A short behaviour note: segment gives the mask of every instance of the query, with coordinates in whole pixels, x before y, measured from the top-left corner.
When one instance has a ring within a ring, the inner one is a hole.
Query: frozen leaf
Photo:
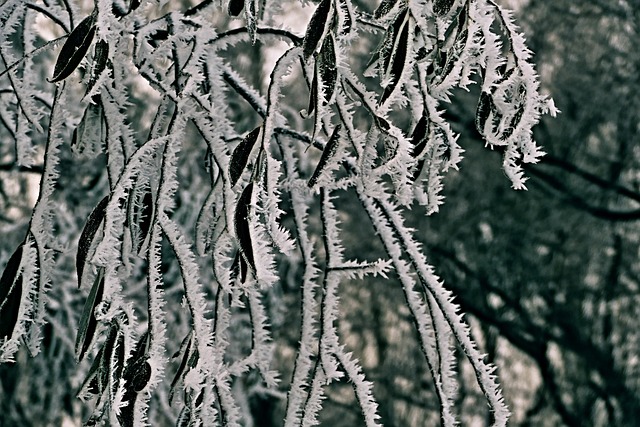
[[[323,37],[331,8],[331,0],[322,0],[316,9],[309,23],[303,42],[303,56],[305,60],[308,60],[315,52]]]
[[[318,81],[318,66],[314,67],[314,72],[310,88],[310,93],[308,105],[307,110],[300,113],[303,118],[307,118],[312,115],[318,102],[318,93],[317,89]]]
[[[53,77],[48,81],[52,83],[60,81],[69,76],[77,67],[83,59],[91,44],[96,31],[95,23],[96,15],[93,13],[80,22],[69,35],[62,48],[55,65]]]
[[[134,254],[135,253],[139,254],[145,247],[145,243],[149,235],[154,213],[154,204],[153,195],[148,184],[144,185],[140,185],[133,189],[130,194],[128,204],[128,224],[130,231]]]
[[[126,387],[136,392],[140,392],[145,388],[149,381],[152,373],[150,365],[146,357],[134,360],[131,366],[131,374],[126,378],[128,382],[127,383]]]
[[[394,49],[391,55],[390,68],[387,68],[387,75],[392,81],[385,86],[380,102],[381,105],[390,97],[400,82],[405,66],[407,56],[409,29],[410,26],[407,20],[408,16],[408,11],[400,15],[396,23],[401,19],[400,33],[394,43]]]
[[[139,6],[140,6],[141,2],[140,0],[131,0],[129,6],[129,12],[136,10]]]
[[[311,177],[308,182],[308,187],[313,187],[317,182],[322,173],[325,169],[330,161],[336,153],[339,143],[340,137],[339,133],[341,129],[341,124],[338,124],[335,128],[329,140],[325,146],[318,164]]]
[[[250,230],[249,220],[248,216],[253,192],[253,182],[250,182],[246,187],[237,202],[235,213],[235,227],[236,233],[240,247],[241,253],[244,258],[253,271],[255,271],[255,264],[252,245]]]
[[[98,78],[106,68],[109,52],[109,47],[108,43],[104,40],[99,40],[96,44],[94,50],[94,57],[92,70],[90,79],[87,85],[86,93],[90,93],[94,86]]]
[[[94,336],[97,324],[94,311],[96,307],[102,300],[104,285],[104,269],[100,268],[96,277],[93,285],[84,306],[78,330],[75,346],[75,350],[78,361],[82,360],[85,353],[92,341]]]
[[[71,145],[74,153],[79,156],[86,157],[94,157],[103,151],[103,140],[106,134],[106,129],[102,102],[88,104],[81,120],[76,129],[73,130]]]
[[[100,394],[102,391],[99,386],[97,377],[100,367],[102,363],[102,357],[104,349],[101,348],[95,358],[82,385],[81,386],[76,395],[76,397],[80,397],[86,387],[86,392],[93,394]]]
[[[244,0],[230,0],[228,4],[228,12],[230,16],[236,17],[241,13],[244,8]]]
[[[150,379],[151,375],[151,367],[148,362],[148,350],[150,334],[146,331],[140,338],[136,346],[133,354],[129,360],[123,374],[123,378],[125,382],[124,389],[125,389],[123,399],[126,403],[120,410],[117,418],[122,426],[134,426],[134,407],[138,392],[142,391]]]
[[[382,0],[382,1],[374,13],[374,18],[379,19],[383,18],[386,15],[390,12],[398,1],[399,0]]]
[[[169,404],[173,403],[172,402],[175,391],[178,384],[184,377],[188,363],[193,347],[193,331],[190,331],[189,333],[183,340],[179,350],[172,356],[175,358],[182,354],[181,362],[177,370],[173,380],[170,387],[169,396]]]
[[[493,108],[494,102],[492,97],[490,93],[483,91],[480,97],[479,102],[476,113],[476,117],[475,121],[477,130],[480,134],[484,135],[485,131],[484,130],[485,124]]]
[[[427,115],[423,114],[417,124],[413,132],[411,141],[413,146],[412,157],[417,158],[421,154],[425,147],[428,140],[428,133],[430,124],[429,119]]]
[[[229,173],[231,184],[232,186],[236,184],[238,180],[241,176],[248,162],[249,157],[253,147],[258,139],[262,126],[259,126],[252,131],[237,145],[232,154],[229,166]]]
[[[84,271],[86,267],[88,255],[96,234],[102,223],[106,214],[106,208],[109,200],[109,196],[105,196],[94,209],[89,216],[81,234],[78,245],[78,249],[76,257],[76,265],[78,281],[78,288],[80,288],[82,284]]]
[[[503,133],[501,137],[505,140],[511,136],[515,130],[522,119],[524,111],[524,105],[519,105],[515,113],[511,119],[509,124]]]
[[[399,13],[398,13],[392,25],[389,27],[386,35],[387,39],[384,44],[381,54],[383,59],[382,70],[383,74],[383,78],[388,78],[393,65],[395,56],[399,47],[399,37],[402,30],[406,25],[406,21],[409,14],[408,9],[404,9]]]
[[[256,39],[257,24],[256,19],[255,0],[245,0],[245,12],[246,26],[252,43],[255,43]]]
[[[20,266],[23,250],[23,242],[14,252],[10,258],[0,279],[0,340],[4,338],[10,339],[17,321],[22,293],[22,274],[20,270]]]
[[[324,90],[324,99],[325,103],[331,102],[335,89],[337,78],[336,56],[333,36],[330,34],[324,41],[317,61],[318,61],[319,74],[321,83]]]
[[[345,35],[350,33],[352,29],[354,19],[352,15],[353,12],[347,0],[338,0],[338,13],[340,25],[339,26],[340,30],[340,34]]]
[[[247,263],[245,259],[242,255],[240,250],[237,250],[233,262],[231,266],[230,278],[233,280],[239,279],[241,283],[245,283],[247,278],[248,268]]]
[[[433,9],[434,13],[439,16],[442,16],[447,14],[451,9],[455,1],[456,0],[434,0]]]
[[[111,402],[115,399],[116,394],[118,390],[120,378],[122,377],[125,355],[124,340],[124,336],[118,325],[114,322],[110,329],[109,335],[105,344],[105,350],[110,350],[108,354],[109,389]],[[111,346],[107,348],[107,343],[112,343]]]
[[[153,48],[157,48],[161,43],[162,42],[168,39],[169,35],[169,31],[165,29],[157,29],[157,30],[150,34],[149,37],[148,42]]]
[[[96,376],[97,382],[98,395],[101,396],[104,391],[109,385],[110,372],[112,364],[111,360],[114,352],[118,335],[118,329],[116,325],[112,325],[108,333],[102,348],[101,350],[100,365]]]

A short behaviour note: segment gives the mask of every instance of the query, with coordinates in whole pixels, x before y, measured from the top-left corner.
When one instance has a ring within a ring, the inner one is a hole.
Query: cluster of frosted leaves
[[[302,310],[300,343],[286,399],[286,425],[317,425],[329,383],[349,379],[367,426],[378,425],[379,418],[373,385],[338,333],[340,284],[372,275],[396,274],[412,315],[440,404],[443,425],[456,425],[456,344],[470,361],[498,426],[509,417],[493,372],[476,346],[453,298],[429,265],[411,229],[405,225],[406,208],[417,202],[435,213],[442,202],[442,174],[458,165],[462,152],[443,113],[453,89],[480,82],[476,127],[489,145],[504,147],[504,169],[516,189],[525,187],[520,163],[536,161],[542,153],[531,138],[531,129],[541,114],[555,111],[552,103],[538,93],[538,81],[523,39],[509,13],[490,0],[383,1],[372,16],[357,10],[350,0],[320,0],[302,38],[281,26],[287,20],[278,6],[262,11],[263,1],[234,1],[160,14],[158,5],[97,0],[93,11],[70,31],[49,74],[56,87],[51,109],[41,189],[27,236],[10,259],[0,281],[1,360],[11,360],[22,339],[35,354],[40,346],[36,327],[44,321],[44,306],[55,261],[50,253],[52,202],[60,146],[67,133],[63,120],[76,86],[75,68],[84,67],[84,114],[73,136],[74,150],[81,158],[106,154],[109,189],[89,217],[79,240],[76,262],[79,289],[88,294],[80,318],[74,350],[79,361],[88,356],[92,361],[77,396],[94,402],[88,424],[150,425],[155,414],[174,406],[178,425],[244,425],[248,407],[237,395],[238,378],[257,371],[261,390],[280,397],[278,373],[271,369],[272,346],[270,316],[263,297],[281,280],[277,268],[284,255],[301,265]],[[0,48],[10,64],[9,85],[22,106],[14,121],[36,131],[41,108],[26,102],[34,97],[31,57],[40,52],[30,39],[25,60],[11,57],[10,36],[37,11],[21,8],[18,0],[8,0],[0,7],[3,29]],[[356,195],[387,252],[386,258],[370,262],[346,259],[340,222],[340,199]],[[276,38],[289,44],[274,66],[266,93],[250,85],[224,58],[241,43]],[[141,142],[125,111],[132,105],[129,82],[132,72],[149,84],[159,100],[147,138]],[[234,92],[248,103],[261,124],[242,136],[229,117],[227,92]],[[310,91],[307,107],[294,119],[283,95],[293,79],[286,76],[302,76]],[[168,257],[178,261],[183,307],[174,307],[164,291],[168,284],[161,263]],[[359,39],[368,37],[381,40],[367,67],[353,69],[349,60]],[[179,169],[194,162],[205,151],[208,177],[180,186]],[[144,304],[127,297],[123,284],[135,269],[144,269]],[[246,27],[217,32],[210,23],[222,6]],[[27,164],[32,148],[24,130],[16,138],[19,155]],[[283,226],[282,200],[287,197],[292,225]],[[312,224],[320,224],[323,250],[316,248]],[[242,352],[237,343],[239,335],[251,341]],[[53,17],[66,12],[56,6],[47,10]],[[247,322],[234,321],[238,312],[246,313]],[[190,212],[180,215],[175,200]],[[164,407],[150,412],[150,401]],[[166,347],[179,348],[172,359]],[[319,213],[310,208],[319,199]],[[248,323],[249,333],[237,332]]]

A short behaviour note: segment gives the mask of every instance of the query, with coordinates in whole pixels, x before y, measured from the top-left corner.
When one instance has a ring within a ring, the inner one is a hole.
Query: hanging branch
[[[176,421],[178,425],[251,425],[254,400],[264,400],[285,415],[285,426],[317,425],[324,422],[326,402],[338,401],[332,383],[350,381],[359,414],[367,427],[380,425],[382,412],[374,395],[376,373],[349,345],[352,337],[338,328],[347,311],[367,311],[365,303],[345,298],[345,290],[364,285],[369,276],[380,276],[401,289],[434,385],[442,425],[455,426],[459,419],[456,345],[471,363],[497,426],[505,425],[508,415],[492,366],[485,362],[452,296],[429,265],[409,223],[414,203],[425,206],[429,215],[439,210],[447,171],[458,168],[463,153],[445,113],[452,96],[476,80],[481,87],[474,124],[489,146],[504,146],[503,167],[515,188],[524,188],[523,163],[535,163],[542,154],[530,131],[543,114],[556,112],[551,101],[543,95],[524,40],[510,13],[491,0],[435,1],[383,1],[371,16],[350,0],[321,0],[311,14],[303,37],[284,26],[293,16],[286,3],[240,0],[220,3],[205,0],[189,7],[166,10],[163,4],[142,4],[137,0],[99,0],[81,16],[72,3],[36,5],[7,0],[0,7],[0,83],[1,132],[16,143],[16,161],[32,165],[44,154],[40,189],[26,236],[14,245],[0,284],[0,361],[15,360],[22,339],[33,354],[53,342],[40,329],[48,319],[63,338],[63,349],[83,361],[79,397],[94,400],[88,424],[153,425]],[[374,260],[356,258],[371,237],[348,225],[356,206],[380,238],[387,257]],[[35,45],[48,34],[34,25],[37,16],[70,35]],[[78,207],[85,198],[101,201],[87,219]],[[290,326],[299,302],[300,318],[292,343],[283,331]],[[263,59],[275,55],[273,69],[264,71]],[[65,40],[55,58],[42,55]],[[364,52],[377,37],[382,42],[369,55]],[[80,235],[75,258],[66,254]],[[77,194],[76,183],[91,194]],[[59,313],[72,318],[67,326]]]

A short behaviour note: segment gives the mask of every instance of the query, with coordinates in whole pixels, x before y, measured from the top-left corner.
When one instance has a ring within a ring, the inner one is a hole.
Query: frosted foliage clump
[[[1,118],[15,149],[16,168],[42,164],[38,197],[13,257],[8,255],[0,286],[0,362],[28,365],[48,357],[83,403],[50,409],[52,417],[68,416],[91,425],[252,425],[255,399],[276,401],[285,426],[320,425],[326,405],[344,398],[335,388],[345,384],[365,426],[382,425],[375,381],[342,324],[347,295],[372,280],[383,280],[403,298],[436,397],[441,424],[454,427],[459,421],[457,363],[467,358],[497,427],[505,425],[509,414],[493,370],[477,346],[451,292],[436,274],[407,219],[419,212],[436,213],[444,201],[442,191],[446,172],[459,167],[463,151],[445,113],[461,88],[477,94],[476,128],[488,147],[504,152],[503,169],[516,190],[526,186],[521,164],[535,162],[544,154],[532,138],[532,128],[543,114],[556,112],[551,100],[541,95],[530,53],[510,13],[491,0],[385,0],[366,11],[350,0],[326,0],[300,5],[252,0],[185,2],[143,2],[128,0],[31,4],[10,0],[0,4]],[[303,34],[288,29],[302,19],[309,21]],[[362,249],[371,244],[381,249],[373,258]],[[351,228],[355,213],[366,232]],[[275,63],[264,76],[262,60]],[[60,338],[53,352],[52,336]]]

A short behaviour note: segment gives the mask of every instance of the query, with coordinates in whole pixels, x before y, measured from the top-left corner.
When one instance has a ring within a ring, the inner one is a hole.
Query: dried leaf
[[[14,252],[10,258],[0,280],[0,339],[10,339],[18,319],[19,310],[22,293],[22,283],[23,279],[20,270],[20,265],[22,257],[24,243],[22,243]]]
[[[260,126],[249,133],[235,148],[232,154],[229,167],[229,173],[231,185],[235,185],[242,174],[248,162],[249,157],[253,147],[258,139],[262,127]]]
[[[389,130],[390,130],[390,126],[387,120],[383,118],[378,116],[374,116],[374,120],[378,128],[384,132],[384,133],[388,134]]]
[[[255,271],[255,265],[251,239],[249,221],[248,216],[251,202],[253,186],[253,182],[250,182],[246,187],[238,200],[235,212],[235,231],[239,242],[241,253],[253,271]]]
[[[231,16],[236,17],[241,13],[244,8],[244,0],[230,0],[228,4],[228,14]]]
[[[150,342],[149,341],[150,335],[148,331],[142,334],[137,343],[134,350],[132,357],[134,360],[142,358],[146,356]]]
[[[339,143],[340,137],[339,133],[341,129],[341,124],[338,124],[335,128],[329,140],[325,146],[318,164],[315,169],[314,172],[308,182],[308,185],[310,188],[314,186],[323,172],[326,168],[329,162],[334,156],[337,151]]]
[[[303,56],[306,61],[313,55],[321,41],[324,34],[326,24],[329,17],[329,13],[331,9],[331,0],[322,0],[316,9],[309,23],[303,42]]]
[[[75,346],[75,350],[78,360],[81,361],[85,353],[92,341],[94,336],[97,324],[94,311],[96,306],[102,301],[104,286],[104,269],[100,268],[96,277],[93,285],[84,306],[78,330]]]
[[[95,24],[96,15],[92,13],[78,24],[69,35],[62,48],[57,59],[54,69],[53,77],[48,81],[52,83],[60,81],[66,78],[75,70],[82,60],[87,52],[92,42],[96,31]]]
[[[78,245],[78,249],[76,259],[76,265],[78,281],[78,288],[80,288],[82,284],[83,278],[89,252],[96,233],[105,217],[106,213],[106,208],[110,197],[105,196],[94,209],[89,216],[81,234]]]

